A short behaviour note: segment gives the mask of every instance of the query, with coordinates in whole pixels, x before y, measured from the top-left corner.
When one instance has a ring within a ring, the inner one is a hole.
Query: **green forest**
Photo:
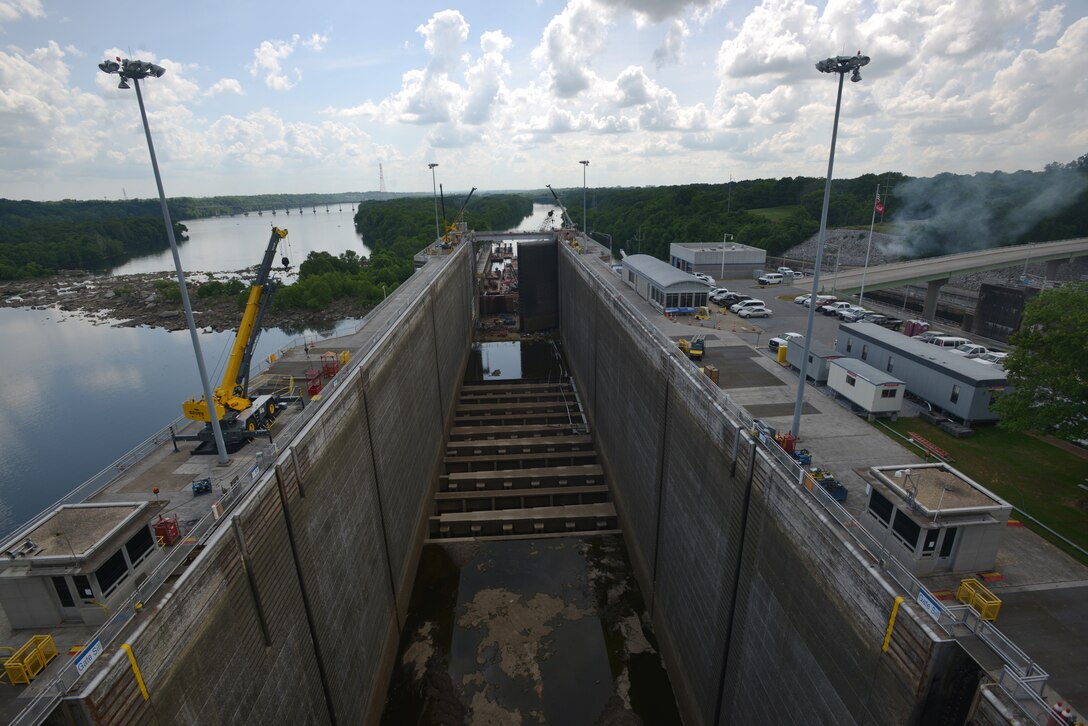
[[[1088,154],[1068,163],[1052,162],[1042,171],[996,172],[916,178],[893,172],[833,180],[828,217],[829,227],[869,227],[878,183],[886,212],[876,218],[879,230],[902,235],[909,258],[999,246],[1088,236]],[[766,249],[774,256],[805,240],[818,231],[825,181],[814,177],[783,178],[659,187],[588,189],[586,194],[588,227],[603,243],[611,234],[616,250],[647,253],[666,259],[670,242],[718,240],[729,233],[734,241]],[[158,202],[153,200],[32,202],[0,199],[0,280],[45,276],[67,268],[100,270],[121,264],[133,255],[159,251],[167,247]],[[302,194],[171,199],[171,218],[181,220],[274,208],[312,210],[325,204],[356,204],[355,224],[374,253],[374,259],[317,259],[306,269],[328,278],[331,296],[346,288],[369,300],[379,299],[380,287],[410,275],[410,257],[433,238],[434,202],[432,196],[347,193],[335,195]],[[532,201],[552,203],[551,193],[544,191],[473,197],[464,212],[471,229],[512,227],[530,211]],[[316,280],[285,296],[295,304],[312,307],[328,296]],[[558,191],[570,217],[583,229],[581,187]],[[447,200],[444,216],[455,217],[461,199]],[[179,238],[185,235],[184,224],[175,223]]]

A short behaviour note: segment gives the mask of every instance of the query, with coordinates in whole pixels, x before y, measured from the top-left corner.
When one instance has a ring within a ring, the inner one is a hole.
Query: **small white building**
[[[164,557],[163,549],[156,545],[151,519],[163,506],[158,502],[90,503],[61,506],[43,515],[7,540],[0,556],[0,603],[13,629],[44,628],[66,624],[99,625],[126,599]]]
[[[623,259],[623,279],[636,290],[639,295],[648,300],[662,311],[693,312],[695,307],[707,305],[710,286],[692,275],[681,271],[650,255],[630,255]]]
[[[688,273],[700,272],[708,274],[716,278],[721,277],[727,278],[745,277],[755,270],[764,268],[766,264],[766,250],[737,243],[707,242],[709,243],[670,243],[670,265]]]
[[[894,421],[901,409],[906,388],[904,382],[857,359],[843,357],[834,359],[829,361],[827,384],[829,388],[867,414],[870,421],[880,415],[890,416]]]
[[[992,569],[1012,508],[1009,504],[946,463],[870,467],[867,486],[868,504],[860,520],[865,528],[912,573],[919,577],[942,572],[978,572]]]

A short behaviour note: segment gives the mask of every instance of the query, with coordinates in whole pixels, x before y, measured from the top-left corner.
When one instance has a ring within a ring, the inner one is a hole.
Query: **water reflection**
[[[510,380],[526,379],[533,380],[558,380],[566,374],[565,362],[558,345],[548,338],[535,338],[531,340],[488,342],[473,344],[465,379],[467,381]]]
[[[5,535],[181,414],[181,403],[201,390],[188,331],[169,332],[161,329],[109,327],[53,310],[25,310],[0,308],[0,329],[7,344],[0,346],[0,368],[8,378],[0,393],[0,535]],[[201,334],[202,345],[212,382],[218,382],[235,335],[231,332]],[[267,329],[260,337],[254,357],[258,361],[277,351],[296,336],[277,329]],[[355,321],[345,321],[324,334],[355,329]]]
[[[339,212],[332,208],[326,213],[270,217],[267,213],[261,217],[255,215],[211,218],[183,221],[188,228],[188,241],[178,243],[184,269],[188,271],[234,271],[256,266],[261,260],[273,226],[288,229],[289,235],[280,245],[277,257],[287,255],[296,269],[311,251],[324,251],[334,256],[350,250],[362,256],[369,256],[370,251],[354,228],[353,215],[348,211]],[[167,249],[159,253],[133,259],[111,271],[115,275],[149,272],[172,271],[174,266],[171,252]]]

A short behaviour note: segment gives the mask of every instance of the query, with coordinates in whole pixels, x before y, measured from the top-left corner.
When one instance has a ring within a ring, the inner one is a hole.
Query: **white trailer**
[[[870,421],[879,416],[890,416],[894,421],[901,409],[905,392],[905,384],[891,375],[857,359],[849,358],[837,358],[829,362],[827,383],[828,387],[866,413]]]

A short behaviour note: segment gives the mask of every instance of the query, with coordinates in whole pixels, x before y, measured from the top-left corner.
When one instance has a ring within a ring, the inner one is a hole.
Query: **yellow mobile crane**
[[[280,409],[291,402],[302,400],[297,396],[260,395],[250,399],[248,390],[251,360],[256,344],[261,332],[261,321],[274,292],[275,284],[269,279],[279,241],[287,236],[287,230],[274,227],[256,278],[250,288],[246,305],[221,382],[214,392],[214,410],[228,447],[236,449],[269,427]],[[180,440],[211,441],[211,413],[205,397],[190,399],[182,404],[186,419],[205,422],[209,425],[196,436],[175,436]],[[289,268],[289,261],[285,256],[281,261],[285,270]]]

